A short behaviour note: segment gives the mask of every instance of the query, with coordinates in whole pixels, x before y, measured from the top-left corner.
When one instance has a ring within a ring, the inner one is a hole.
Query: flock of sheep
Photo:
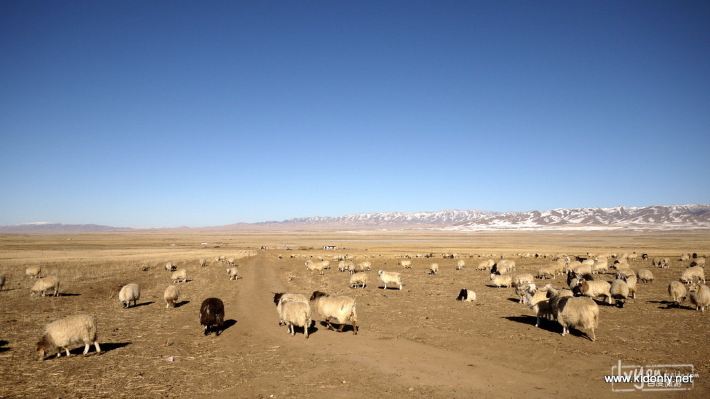
[[[495,259],[491,256],[477,264],[475,270],[490,272],[489,287],[512,287],[520,302],[529,307],[536,315],[536,327],[544,320],[556,321],[562,328],[562,335],[568,335],[570,328],[585,332],[593,342],[599,323],[599,306],[597,301],[622,308],[629,298],[634,298],[641,284],[654,282],[653,272],[647,268],[633,270],[628,262],[639,257],[634,254],[607,254],[570,257],[565,255],[551,256],[537,254],[533,256],[553,260],[548,265],[539,268],[536,274],[516,273],[516,262],[510,259]],[[297,293],[275,293],[273,299],[278,315],[279,325],[285,325],[290,335],[295,335],[297,328],[302,329],[307,340],[312,322],[320,320],[329,328],[341,331],[350,324],[354,335],[359,331],[355,298],[344,295],[330,295],[321,291],[315,291],[309,296]],[[97,338],[97,327],[95,316],[83,314],[66,317],[49,323],[36,346],[40,361],[54,352],[59,358],[63,350],[68,356],[71,345],[84,344],[85,356],[93,343],[97,352],[101,351]],[[689,263],[677,280],[669,283],[668,292],[674,304],[679,306],[687,299],[702,313],[710,304],[710,288],[706,285],[704,270],[705,258],[694,254],[683,254],[679,260]],[[199,319],[205,336],[213,332],[218,336],[223,329],[225,311],[223,302],[218,298],[207,298],[201,303]],[[349,288],[367,288],[368,272],[372,270],[372,261],[355,263],[350,255],[332,257],[338,264],[338,271],[350,273]],[[41,277],[42,271],[38,266],[26,267],[26,275],[37,279],[30,291],[31,295],[59,295],[59,279],[52,275]],[[181,294],[176,284],[187,282],[187,271],[168,261],[164,269],[170,272],[172,284],[166,287],[163,297],[167,307],[175,307]],[[140,298],[140,287],[136,282],[123,285],[118,293],[118,300],[125,309],[135,305]],[[401,272],[379,270],[377,274],[385,290],[392,288],[402,290],[403,282]],[[317,260],[309,259],[304,263],[307,270],[322,273],[330,269],[330,261],[321,258]],[[240,278],[234,259],[221,256],[213,260],[225,264],[230,281]],[[473,290],[462,288],[456,299],[468,302],[476,301],[477,295]],[[534,279],[554,280],[558,277],[565,279],[565,287],[554,287],[549,283],[539,288]],[[652,258],[651,265],[657,268],[670,268],[670,258]],[[406,256],[397,263],[404,270],[412,268],[411,256]],[[435,277],[440,271],[438,263],[430,263],[427,273]],[[456,262],[455,270],[462,270],[467,264],[462,258]],[[205,259],[199,259],[199,265],[203,267],[210,263]],[[5,276],[0,275],[0,290],[5,282]],[[456,258],[456,254],[444,254],[443,258]]]

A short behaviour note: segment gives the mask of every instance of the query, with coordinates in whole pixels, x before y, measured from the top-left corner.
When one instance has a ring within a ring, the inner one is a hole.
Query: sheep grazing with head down
[[[400,260],[399,262],[400,266],[401,266],[405,269],[411,269],[412,267],[412,261],[410,260]]]
[[[121,288],[119,292],[118,298],[124,308],[128,308],[132,305],[135,306],[140,298],[140,288],[138,284],[134,283],[129,283]]]
[[[360,287],[364,289],[367,285],[368,281],[368,274],[364,272],[358,272],[356,273],[355,273],[350,276],[349,285],[351,288]]]
[[[706,283],[704,271],[704,268],[699,266],[692,266],[694,267],[689,267],[684,270],[681,275],[680,281],[686,284],[690,284],[696,281],[703,281],[701,282]]]
[[[492,259],[488,259],[486,260],[481,262],[477,265],[476,270],[481,271],[490,271],[495,264],[495,261]]]
[[[226,269],[228,275],[230,280],[236,280],[240,278],[239,271],[238,273],[238,268],[235,266],[234,266]]]
[[[515,261],[506,259],[501,259],[492,266],[491,271],[492,273],[501,274],[506,274],[516,270],[516,265]]]
[[[181,269],[176,271],[171,274],[171,280],[175,283],[183,283],[187,282],[187,273],[186,269]]]
[[[456,270],[462,270],[465,266],[465,261],[463,259],[459,259],[461,260],[458,260],[456,266]]]
[[[532,283],[534,283],[534,277],[532,274],[528,273],[521,273],[523,274],[518,274],[513,277],[512,282],[513,287],[528,285]]]
[[[554,279],[558,273],[558,269],[556,265],[547,265],[539,268],[537,273],[537,277],[541,279]]]
[[[166,303],[166,308],[173,307],[175,307],[178,300],[180,294],[179,291],[178,287],[174,285],[170,285],[165,289],[164,294],[164,299]]]
[[[204,267],[207,266],[207,260],[205,258],[201,258],[200,260],[199,258],[199,263],[200,267]]]
[[[693,284],[689,292],[689,296],[690,302],[694,305],[697,310],[704,312],[706,307],[710,306],[710,288],[706,285]]]
[[[329,269],[330,267],[330,263],[331,262],[322,260],[320,261],[315,261],[315,262],[309,259],[305,262],[305,266],[307,270],[312,271],[319,271],[320,274],[324,274],[324,270]]]
[[[219,336],[223,330],[223,326],[225,313],[223,302],[218,298],[211,297],[205,299],[202,303],[200,309],[200,323],[203,328],[204,335],[209,335],[211,331],[215,332],[216,336]]]
[[[165,270],[171,272],[175,271],[177,268],[177,266],[172,262],[167,262],[165,265]]]
[[[358,264],[356,269],[354,270],[357,271],[361,272],[366,271],[370,271],[372,266],[372,263],[369,261],[363,261]]]
[[[605,259],[597,259],[592,267],[592,273],[597,274],[602,273],[606,273],[608,270],[608,261]]]
[[[646,269],[640,269],[638,272],[638,280],[643,283],[649,283],[653,282],[654,278],[653,274],[650,270]]]
[[[595,341],[595,329],[598,328],[599,308],[597,304],[590,298],[586,297],[564,297],[559,300],[555,307],[556,317],[559,324],[563,327],[562,336],[568,335],[570,326],[580,331],[586,330],[591,341]]]
[[[499,275],[492,273],[490,276],[491,285],[499,288],[502,287],[510,287],[512,284],[512,276],[505,274],[507,275]]]
[[[326,322],[329,328],[333,329],[330,319],[335,320],[340,326],[338,331],[342,333],[345,324],[351,324],[353,330],[353,334],[356,335],[358,331],[356,306],[355,299],[347,296],[332,296],[320,291],[314,291],[310,298],[310,303],[319,315],[322,320]]]
[[[40,266],[31,266],[26,268],[25,273],[28,276],[32,278],[40,278],[41,268]]]
[[[591,298],[604,297],[608,304],[613,304],[612,297],[610,290],[611,286],[607,281],[599,280],[589,281],[582,279],[577,287],[582,296],[585,296]]]
[[[439,270],[439,266],[438,263],[432,263],[429,268],[428,273],[428,274],[433,275],[434,275],[438,274]]]
[[[687,295],[687,290],[684,284],[678,281],[671,281],[668,287],[668,292],[673,301],[676,306],[680,306],[685,299]]]
[[[610,292],[611,296],[616,302],[616,306],[622,308],[629,296],[630,291],[627,282],[624,280],[618,278],[611,283]]]
[[[42,278],[36,281],[31,289],[31,295],[38,294],[42,296],[49,294],[53,296],[59,296],[59,279],[55,276],[50,276]]]
[[[101,352],[99,344],[97,340],[97,324],[95,318],[89,315],[81,314],[80,315],[68,316],[49,323],[45,328],[43,335],[37,344],[36,348],[38,355],[38,360],[44,360],[47,355],[57,352],[57,357],[60,357],[63,349],[68,357],[70,356],[69,347],[81,343],[85,345],[83,354],[86,356],[90,348],[90,343],[94,345],[97,353]]]
[[[401,291],[403,286],[401,278],[401,274],[397,272],[387,272],[379,269],[378,274],[380,279],[384,284],[383,289],[387,289],[387,284],[394,285],[398,285]]]
[[[465,289],[467,288],[462,288],[459,292],[458,296],[457,296],[456,300],[464,302],[472,302],[476,301],[476,294],[473,290]]]

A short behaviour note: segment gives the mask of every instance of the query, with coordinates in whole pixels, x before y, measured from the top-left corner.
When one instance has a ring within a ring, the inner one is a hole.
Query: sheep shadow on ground
[[[174,307],[177,308],[178,308],[185,305],[190,303],[190,301],[188,300],[183,300],[178,302],[176,302]]]
[[[150,305],[154,303],[154,301],[146,301],[148,302],[144,302],[138,303],[127,308],[125,309],[130,309],[145,306]]]
[[[314,333],[319,331],[319,330],[318,326],[317,328],[314,321],[308,328],[309,336],[314,334]],[[296,335],[303,334],[305,333],[303,327],[294,326],[295,331]]]
[[[557,322],[545,319],[540,320],[540,328],[550,332],[561,334],[562,328]],[[536,322],[536,316],[523,315],[521,316],[508,316],[502,317],[508,320],[524,324],[528,324],[534,326]],[[585,333],[572,328],[570,328],[570,334],[579,337],[589,338],[589,336]]]
[[[378,286],[379,289],[382,289],[386,291],[400,291],[399,287],[397,286],[391,287],[387,287],[385,290],[384,286]]]
[[[664,305],[666,306],[658,306],[659,309],[680,309],[695,310],[694,308],[688,305],[686,305],[678,304],[672,301],[664,300],[656,301],[658,300],[651,300],[645,302],[650,303]]]
[[[508,301],[516,303],[520,303],[520,302],[519,298],[516,298],[511,297],[507,298]]]
[[[90,345],[90,349],[86,356],[101,355],[111,351],[117,349],[124,347],[132,343],[128,342],[112,343],[111,342],[103,343],[99,342],[101,349],[100,353],[95,352],[94,344]],[[83,356],[84,346],[80,346],[70,350],[70,354],[73,356]],[[63,350],[61,353],[61,357],[57,359],[56,355],[51,355],[44,360],[51,360],[65,358],[66,354]]]
[[[237,324],[238,323],[237,320],[233,319],[228,319],[224,321],[222,325],[222,333],[231,327]]]
[[[11,350],[10,349],[10,348],[5,345],[8,345],[9,343],[9,341],[5,340],[0,340],[0,353]]]
[[[333,327],[332,331],[341,332],[351,332],[355,329],[354,328],[351,324],[347,324],[339,325],[341,324],[330,322]],[[328,323],[324,321],[320,321],[320,325],[325,328],[328,329]],[[341,326],[342,327],[342,331],[338,331],[338,330]]]
[[[73,293],[63,292],[58,294],[59,297],[68,297],[79,296],[82,294],[77,293]]]

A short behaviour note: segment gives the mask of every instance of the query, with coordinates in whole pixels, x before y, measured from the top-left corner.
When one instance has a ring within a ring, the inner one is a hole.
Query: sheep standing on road
[[[314,291],[310,299],[312,306],[316,311],[321,319],[326,322],[329,328],[333,329],[330,319],[334,319],[340,326],[337,332],[342,332],[346,323],[350,323],[353,329],[353,334],[356,335],[358,331],[356,306],[355,299],[347,296],[332,296],[320,291]]]
[[[279,316],[279,325],[283,325],[287,323],[284,321],[283,312],[283,304],[287,302],[299,302],[309,304],[309,299],[305,295],[296,293],[274,293],[273,301],[277,308],[277,312]]]
[[[401,274],[397,272],[387,272],[379,269],[378,274],[380,279],[384,284],[384,289],[386,290],[388,284],[393,285],[398,285],[401,291],[403,286],[401,278]]]
[[[69,316],[53,321],[46,326],[43,335],[37,344],[36,348],[38,355],[38,360],[43,361],[46,355],[56,352],[59,358],[63,349],[66,353],[67,357],[70,357],[69,346],[82,343],[85,345],[83,354],[86,355],[90,348],[90,343],[94,345],[97,353],[101,352],[100,346],[97,339],[97,324],[95,318],[89,315],[81,314],[79,315]]]
[[[129,283],[121,288],[119,292],[118,298],[124,308],[128,308],[132,305],[135,306],[140,298],[140,288],[138,284],[134,283]]]
[[[203,332],[205,336],[210,334],[211,330],[215,332],[216,336],[219,336],[223,330],[223,326],[225,313],[223,302],[218,298],[206,298],[202,303],[200,309],[200,323],[203,328]]]

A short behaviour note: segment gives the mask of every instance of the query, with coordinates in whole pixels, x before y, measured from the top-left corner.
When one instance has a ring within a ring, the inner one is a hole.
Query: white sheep
[[[25,273],[28,276],[32,278],[40,278],[41,268],[40,266],[30,266],[26,268]]]
[[[233,257],[231,257],[226,260],[226,261],[230,266],[234,266],[235,262],[235,258]]]
[[[164,299],[166,303],[166,308],[175,307],[179,297],[180,293],[178,287],[174,285],[169,285],[164,292]]]
[[[486,260],[481,262],[477,265],[476,270],[483,271],[490,271],[493,266],[495,265],[495,261],[492,259],[488,259]]]
[[[357,266],[358,266],[356,270],[359,271],[370,271],[372,265],[370,261],[362,261],[364,262],[360,262]]]
[[[320,274],[323,274],[325,270],[330,268],[330,262],[321,260],[322,261],[317,261],[315,262],[309,259],[305,263],[306,269],[310,271],[316,271],[316,270],[320,272]]]
[[[175,271],[177,267],[173,262],[167,262],[165,265],[165,270],[171,272]]]
[[[592,298],[600,297],[604,297],[608,304],[613,304],[612,298],[611,291],[610,293],[611,285],[606,281],[600,280],[588,281],[583,279],[578,286],[580,293],[584,296]]]
[[[471,302],[476,301],[476,294],[473,290],[465,289],[467,288],[462,288],[459,293],[459,294],[456,299],[456,300],[466,302]]]
[[[608,270],[608,261],[605,259],[599,259],[601,260],[596,260],[593,266],[592,267],[592,273],[596,274],[601,273],[606,273]]]
[[[401,278],[401,274],[397,272],[387,272],[379,269],[378,274],[380,279],[384,284],[384,288],[386,291],[388,283],[389,284],[399,285],[399,290],[402,290],[402,286],[403,286]]]
[[[456,266],[456,270],[462,270],[465,266],[465,261],[463,259],[459,259],[461,260],[458,260]]]
[[[305,338],[308,339],[309,335],[309,328],[311,324],[311,309],[309,303],[290,301],[283,301],[281,304],[280,316],[285,324],[286,324],[289,332],[292,336],[295,336],[295,327],[303,327]]]
[[[368,274],[364,272],[357,272],[359,273],[355,273],[350,276],[349,285],[352,288],[359,287],[366,288],[368,281]]]
[[[680,305],[685,299],[687,295],[687,290],[684,284],[678,281],[671,281],[668,287],[668,292],[676,306],[680,306]]]
[[[199,263],[200,267],[204,267],[207,266],[207,260],[205,258],[201,258],[200,260],[199,258]]]
[[[518,274],[513,277],[512,284],[515,287],[526,285],[528,285],[532,283],[534,283],[534,278],[532,274],[528,273],[521,273],[523,274]]]
[[[535,312],[536,316],[536,322],[535,327],[539,327],[540,321],[542,319],[552,320],[555,318],[555,314],[548,299],[539,300],[535,300],[530,293],[526,293],[524,302]]]
[[[40,294],[44,296],[51,291],[54,291],[50,294],[56,297],[59,295],[59,279],[55,276],[49,276],[40,279],[36,281],[31,289],[31,295]]]
[[[616,278],[611,284],[610,291],[611,297],[615,299],[617,307],[623,307],[625,303],[629,296],[630,291],[627,283],[622,279]]]
[[[640,269],[638,272],[638,280],[643,283],[646,283],[653,282],[654,278],[653,274],[650,270],[646,269]]]
[[[400,260],[399,262],[400,266],[401,266],[405,269],[411,269],[412,267],[412,261],[410,260]]]
[[[186,269],[181,269],[176,271],[171,274],[171,280],[175,283],[181,283],[187,282],[187,273]]]
[[[511,272],[516,269],[516,265],[515,261],[506,259],[502,259],[495,263],[495,264],[491,269],[492,272],[500,274],[506,274]]]
[[[695,279],[704,283],[706,282],[704,272],[704,268],[699,266],[692,266],[694,267],[689,267],[684,270],[681,275],[680,280],[684,283],[689,284],[695,281]]]
[[[491,284],[499,288],[502,287],[510,287],[512,284],[512,277],[509,275],[499,275],[492,273],[490,276]]]
[[[353,329],[353,334],[356,335],[358,331],[356,306],[355,299],[347,296],[332,296],[319,291],[314,291],[310,298],[310,302],[322,320],[326,322],[329,328],[333,328],[330,319],[335,319],[340,326],[338,330],[341,333],[346,323],[350,323]]]
[[[230,280],[236,280],[240,278],[239,271],[238,273],[238,268],[235,266],[234,266],[226,269],[228,275]]]
[[[537,277],[541,279],[549,279],[547,278],[553,279],[555,278],[557,274],[558,268],[556,265],[546,265],[548,266],[543,266],[539,268],[537,273]]]
[[[516,287],[516,293],[519,297],[521,302],[526,305],[532,306],[536,303],[547,300],[547,292],[549,285],[539,289],[537,287],[533,282],[529,284]]]
[[[432,263],[429,268],[428,273],[431,275],[436,275],[438,272],[439,271],[439,267],[438,263]]]
[[[274,293],[273,301],[277,308],[277,312],[279,316],[279,325],[283,325],[287,323],[284,321],[283,312],[283,304],[287,302],[299,302],[309,304],[309,299],[305,295],[296,293]]]
[[[124,308],[128,308],[132,305],[135,306],[140,298],[140,288],[138,284],[134,283],[129,283],[122,287],[119,292],[118,299],[122,304]]]
[[[592,334],[588,334],[591,341],[595,341],[595,329],[598,328],[599,308],[597,304],[590,298],[586,297],[565,297],[560,299],[555,308],[557,321],[563,327],[562,336],[568,335],[570,326],[580,331],[585,329]]]
[[[696,310],[704,311],[706,307],[710,306],[710,288],[706,285],[702,285],[694,284],[691,288],[689,295],[690,302],[695,306]]]
[[[70,357],[69,346],[82,343],[84,344],[84,350],[83,355],[87,354],[92,343],[95,347],[97,353],[101,352],[100,346],[97,339],[97,324],[94,317],[86,314],[69,316],[53,321],[46,326],[43,335],[36,345],[36,349],[38,354],[38,360],[44,360],[45,356],[56,351],[59,358],[63,349],[66,353],[67,357]]]

